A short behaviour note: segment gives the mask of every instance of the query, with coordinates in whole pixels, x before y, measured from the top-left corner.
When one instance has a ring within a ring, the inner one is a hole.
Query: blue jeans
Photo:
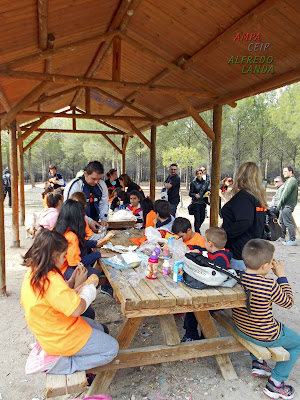
[[[175,204],[170,203],[171,207],[171,215],[175,217],[173,218],[176,218],[176,215],[177,207],[179,203]]]
[[[232,258],[230,262],[230,268],[234,269],[235,270],[245,271],[246,267],[243,260],[239,260]]]
[[[287,361],[277,362],[274,368],[271,373],[271,377],[281,382],[285,381],[288,378],[291,371],[300,354],[300,335],[292,330],[283,325],[281,334],[278,339],[271,342],[267,342],[256,340],[242,333],[239,329],[235,327],[235,329],[240,336],[245,339],[255,344],[259,345],[263,347],[275,347],[280,346],[289,351],[290,355],[290,360]],[[250,353],[253,360],[257,359],[254,355]]]

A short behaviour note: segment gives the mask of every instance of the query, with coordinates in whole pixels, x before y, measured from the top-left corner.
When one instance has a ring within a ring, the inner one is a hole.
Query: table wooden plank
[[[246,300],[247,298],[247,296],[245,292],[242,287],[238,284],[237,284],[232,288],[231,289],[237,293],[238,297],[238,299],[242,299]]]
[[[160,300],[147,284],[145,281],[145,279],[141,279],[137,285],[133,287],[132,288],[140,298],[141,300],[141,307],[139,308],[155,308],[160,306]]]
[[[198,304],[207,303],[208,297],[207,298],[207,293],[202,291],[203,290],[195,289],[191,288],[181,282],[180,284],[179,282],[179,286],[183,287],[187,293],[188,292],[192,297],[192,300],[193,304]]]
[[[193,302],[192,297],[182,286],[178,285],[179,284],[175,282],[169,277],[160,275],[157,279],[169,290],[176,299],[176,305],[191,305]]]
[[[222,292],[223,297],[226,298],[227,301],[231,301],[236,300],[238,299],[238,295],[236,291],[232,290],[232,288],[222,287],[218,287],[218,290],[221,294]]]
[[[134,227],[136,223],[136,221],[124,220],[108,220],[108,229],[116,229],[114,230],[122,229],[126,229]]]
[[[218,290],[215,288],[211,287],[211,288],[202,289],[203,293],[205,293],[207,296],[207,302],[210,303],[217,302],[221,302],[224,300],[225,300],[222,293]]]
[[[159,307],[166,307],[175,306],[176,304],[176,299],[170,291],[163,285],[159,279],[150,280],[145,278],[146,283],[154,292],[158,298],[160,303],[159,302]]]
[[[162,315],[159,317],[162,331],[164,340],[164,343],[169,346],[172,346],[180,344],[180,339],[174,316],[172,315]]]

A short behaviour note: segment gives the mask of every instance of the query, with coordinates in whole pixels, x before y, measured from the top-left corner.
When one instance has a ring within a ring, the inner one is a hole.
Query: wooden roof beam
[[[86,134],[84,133],[91,134],[108,134],[119,135],[123,135],[122,133],[115,131],[107,131],[103,130],[101,131],[93,130],[67,129],[43,128],[39,128],[41,129],[36,129],[36,131],[40,132],[67,133],[81,133]]]
[[[202,84],[200,84],[199,80],[186,72],[179,66],[163,57],[155,51],[147,47],[135,40],[126,35],[119,31],[118,35],[121,39],[125,41],[133,47],[140,51],[141,53],[149,55],[158,61],[167,68],[171,71],[177,74],[189,82],[198,87],[201,88],[206,95],[205,97],[215,97],[216,93],[207,88]]]
[[[113,52],[112,71],[112,80],[114,81],[118,81],[118,83],[121,79],[121,39],[117,36],[116,35],[113,39]]]
[[[104,42],[110,40],[119,32],[115,31],[111,31],[113,32],[104,33],[96,35],[83,39],[76,41],[57,47],[54,49],[49,49],[23,57],[0,64],[0,69],[15,68],[21,67],[29,63],[37,61],[44,60],[50,57],[54,57],[54,56],[68,52],[73,52],[82,46],[96,42]]]
[[[110,128],[120,133],[121,134],[125,135],[128,133],[104,121],[99,119],[96,119],[94,120],[101,124]],[[75,108],[78,112],[83,113],[84,113],[84,111],[77,107]]]
[[[118,152],[120,153],[118,154],[122,154],[122,150],[109,138],[106,134],[103,134],[103,136],[117,151]]]
[[[22,111],[18,114],[32,117],[37,116],[51,118],[59,118],[82,119],[102,119],[109,120],[126,121],[130,119],[140,121],[150,120],[146,117],[134,116],[129,115],[127,116],[117,116],[101,114],[72,114],[65,112],[59,113],[44,111]],[[0,119],[3,115],[4,114],[0,114]]]
[[[140,131],[130,120],[128,121],[126,121],[126,122],[131,130],[147,145],[147,147],[151,149],[151,143]],[[130,135],[131,134],[127,134],[126,137],[129,137]]]
[[[248,26],[252,22],[263,16],[266,12],[273,8],[278,2],[279,4],[281,0],[266,0],[253,9],[243,17],[234,23],[228,28],[197,52],[183,65],[183,69],[185,70],[189,68],[202,57],[208,53],[214,50],[222,44],[223,37],[226,35],[234,35],[241,30],[243,30],[242,27]]]
[[[215,140],[215,134],[214,132],[199,114],[188,100],[184,97],[178,96],[177,99],[178,101],[186,110],[192,117],[195,121],[201,128],[208,137],[213,141]]]
[[[3,106],[5,111],[8,112],[11,108],[10,102],[9,102],[7,97],[1,85],[0,86],[0,102],[1,102]],[[17,130],[19,135],[22,135],[22,131],[20,127],[18,122],[17,121],[16,126]]]
[[[25,152],[41,137],[46,133],[44,132],[40,132],[34,139],[24,147],[23,152]]]
[[[124,89],[133,88],[140,91],[152,91],[169,93],[170,95],[179,94],[204,98],[209,98],[213,97],[207,91],[179,88],[181,87],[176,87],[157,85],[150,85],[142,83],[130,82],[117,82],[109,80],[90,78],[86,78],[78,76],[55,74],[50,74],[27,71],[0,70],[0,76],[7,76],[19,79],[24,79],[46,81],[59,84],[60,83],[80,84],[82,86],[99,87],[97,86],[115,89]]]
[[[136,0],[130,1],[126,0],[122,0],[119,6],[117,11],[114,16],[110,25],[107,33],[113,32],[119,27],[124,25],[124,30],[127,25],[136,8],[141,0]],[[101,68],[106,57],[112,41],[113,37],[103,43],[101,43],[84,77],[88,77],[92,78],[95,77]],[[78,90],[71,102],[71,107],[76,106],[80,99],[84,91]]]
[[[39,47],[42,51],[47,49],[48,35],[48,0],[38,0],[38,29]]]
[[[74,86],[72,87],[53,94],[51,95],[45,95],[41,97],[37,100],[32,103],[31,106],[39,105],[40,104],[50,101],[55,98],[63,96],[72,92],[73,92],[79,88],[81,87],[79,86]]]
[[[52,84],[49,82],[45,81],[43,82],[42,82],[38,85],[21,100],[3,116],[1,124],[2,125],[2,129],[4,129],[15,119],[18,114],[26,108],[30,106],[33,101],[43,93],[45,92],[45,90]]]
[[[48,118],[45,118],[45,117],[38,120],[33,123],[32,124],[30,128],[26,129],[24,133],[20,136],[18,137],[17,142],[18,145],[24,141],[30,134],[37,130],[37,128],[45,122]]]

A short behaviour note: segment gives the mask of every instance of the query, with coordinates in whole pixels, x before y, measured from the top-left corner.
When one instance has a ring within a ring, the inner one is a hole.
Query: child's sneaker
[[[261,363],[257,360],[253,360],[252,363],[252,375],[258,377],[267,377],[271,376],[271,368],[267,365],[266,361],[263,361],[263,363]]]
[[[295,392],[293,387],[289,385],[285,385],[283,381],[280,387],[278,387],[271,381],[273,380],[268,379],[266,386],[263,391],[267,396],[273,399],[281,399],[279,398],[286,400],[292,399],[294,398],[294,394]]]

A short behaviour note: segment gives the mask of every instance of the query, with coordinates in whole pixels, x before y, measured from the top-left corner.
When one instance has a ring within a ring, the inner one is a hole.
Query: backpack
[[[183,282],[188,286],[194,289],[203,289],[209,287],[216,287],[220,286],[225,287],[233,287],[236,282],[241,285],[247,296],[247,313],[251,315],[250,303],[251,292],[241,282],[241,278],[237,274],[235,270],[226,268],[217,264],[204,256],[202,254],[190,252],[185,254],[184,259],[184,263]]]
[[[2,178],[3,180],[3,185],[5,186],[9,186],[9,178],[7,174],[4,174]]]

